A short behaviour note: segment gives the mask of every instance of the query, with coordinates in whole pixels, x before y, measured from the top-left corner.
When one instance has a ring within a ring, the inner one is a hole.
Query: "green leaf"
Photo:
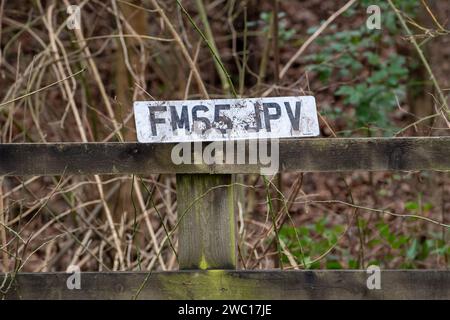
[[[429,203],[424,203],[423,206],[423,211],[431,211],[429,210],[433,209],[433,204]]]
[[[405,205],[405,209],[409,210],[410,211],[417,211],[419,208],[419,204],[416,202],[406,202]]]
[[[348,268],[351,269],[358,269],[359,267],[359,265],[357,261],[355,260],[350,259],[348,262]]]
[[[408,260],[414,260],[417,255],[418,249],[418,243],[417,239],[414,239],[411,246],[409,248],[406,253],[406,256]]]
[[[337,261],[327,261],[326,266],[327,269],[342,269],[342,268],[341,264]]]

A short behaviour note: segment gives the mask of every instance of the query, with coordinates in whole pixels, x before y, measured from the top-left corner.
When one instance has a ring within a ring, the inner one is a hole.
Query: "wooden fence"
[[[177,211],[186,213],[179,223],[179,245],[178,252],[180,271],[141,273],[130,272],[100,273],[81,273],[82,290],[69,290],[66,285],[67,273],[24,273],[0,275],[0,283],[12,283],[5,298],[22,299],[34,298],[49,299],[125,299],[135,297],[146,299],[312,299],[342,299],[346,298],[367,299],[450,299],[450,271],[426,270],[386,270],[381,272],[381,289],[369,290],[366,284],[368,275],[365,270],[318,271],[253,271],[237,270],[235,203],[236,192],[233,183],[233,173],[259,173],[261,168],[259,164],[187,164],[175,165],[171,160],[172,144],[104,143],[57,143],[53,144],[0,144],[0,175],[9,176],[42,175],[105,174],[134,174],[177,173]],[[339,172],[360,170],[381,171],[450,170],[450,137],[417,137],[411,138],[327,139],[282,139],[279,143],[279,166],[281,171],[300,172]],[[193,206],[192,199],[198,199]]]

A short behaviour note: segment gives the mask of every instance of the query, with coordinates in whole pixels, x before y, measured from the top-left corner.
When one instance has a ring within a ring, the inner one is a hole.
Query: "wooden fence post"
[[[205,174],[177,174],[177,207],[178,219],[180,219],[178,245],[178,255],[180,269],[235,269],[237,260],[236,239],[236,205],[233,182],[235,177],[230,174],[215,175]]]

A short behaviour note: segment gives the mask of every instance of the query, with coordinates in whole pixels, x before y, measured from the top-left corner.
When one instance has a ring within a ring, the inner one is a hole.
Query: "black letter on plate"
[[[162,112],[167,110],[168,109],[164,106],[149,106],[150,118],[151,127],[152,135],[155,136],[157,135],[156,124],[161,123],[159,124],[165,123],[165,119],[163,118],[156,118],[155,116],[155,112]]]
[[[195,127],[195,123],[199,121],[203,122],[205,124],[205,128],[202,131],[203,134],[204,132],[205,131],[211,129],[211,124],[208,118],[204,117],[197,117],[197,111],[202,111],[206,112],[210,110],[205,106],[203,105],[196,105],[198,106],[194,106],[192,110],[193,124]]]
[[[220,115],[220,111],[223,110],[230,110],[230,105],[228,104],[223,104],[221,105],[215,105],[214,121],[216,124],[217,125],[221,122],[227,126],[227,129],[232,129],[232,123],[230,118],[226,116],[222,115]],[[221,133],[226,133],[226,129],[220,128]]]
[[[297,131],[299,130],[300,119],[301,109],[302,106],[301,101],[297,101],[296,103],[295,112],[295,116],[294,116],[290,105],[288,101],[284,103],[286,107],[289,118],[291,122],[292,128]]]
[[[275,120],[280,118],[281,116],[281,109],[278,103],[263,103],[264,115],[265,125],[267,132],[271,132],[271,129],[270,120]],[[273,108],[277,111],[276,112],[275,114],[270,114],[269,112],[269,108]]]
[[[189,131],[189,120],[187,106],[183,104],[181,112],[181,116],[180,118],[178,114],[175,106],[170,106],[171,118],[172,129],[174,132],[178,129],[184,128],[185,129]]]

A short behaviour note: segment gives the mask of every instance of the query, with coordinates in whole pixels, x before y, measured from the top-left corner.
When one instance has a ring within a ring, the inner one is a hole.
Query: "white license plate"
[[[314,96],[295,96],[291,97],[279,97],[228,99],[161,101],[134,101],[134,111],[138,142],[169,142],[222,141],[224,140],[251,139],[257,138],[262,139],[296,137],[313,137],[319,135],[319,127],[315,100]]]

